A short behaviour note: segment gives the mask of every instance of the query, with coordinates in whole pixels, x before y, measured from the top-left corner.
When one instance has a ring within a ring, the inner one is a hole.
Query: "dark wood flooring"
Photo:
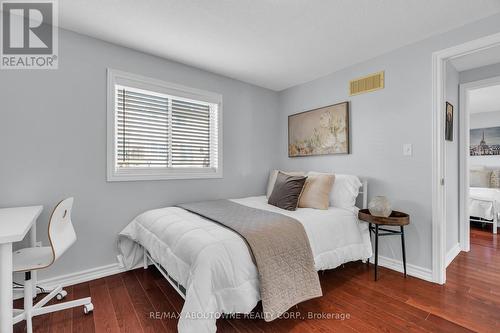
[[[302,303],[288,313],[300,312],[299,318],[281,319],[266,323],[263,319],[221,319],[217,321],[218,332],[451,332],[500,332],[500,244],[499,237],[486,230],[473,228],[471,232],[471,251],[459,255],[448,268],[446,286],[441,286],[410,277],[405,280],[401,274],[381,267],[379,281],[373,282],[373,269],[359,262],[347,264],[343,267],[320,274],[324,296]],[[34,319],[35,332],[176,332],[177,319],[173,318],[153,319],[151,313],[165,313],[174,317],[181,309],[183,300],[153,266],[146,270],[140,269],[68,287],[68,300],[91,295],[95,308],[92,315],[84,315],[81,308],[45,315]],[[340,315],[336,318],[308,318],[310,313],[328,316]],[[15,325],[15,332],[23,332],[25,323]],[[253,313],[259,315],[259,308]]]

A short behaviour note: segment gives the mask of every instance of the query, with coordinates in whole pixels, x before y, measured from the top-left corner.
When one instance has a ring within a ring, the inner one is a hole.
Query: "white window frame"
[[[216,93],[188,87],[122,71],[108,68],[107,73],[107,181],[130,181],[153,180],[184,179],[223,178],[223,142],[222,99],[222,95]],[[156,92],[183,98],[217,104],[217,168],[117,168],[116,163],[116,157],[117,153],[116,144],[116,132],[115,85],[122,85]]]

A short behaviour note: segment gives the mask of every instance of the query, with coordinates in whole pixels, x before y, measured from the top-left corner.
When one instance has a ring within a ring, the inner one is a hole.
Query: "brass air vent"
[[[355,79],[350,81],[350,96],[361,94],[363,93],[375,91],[384,88],[384,71],[376,73],[363,77]]]

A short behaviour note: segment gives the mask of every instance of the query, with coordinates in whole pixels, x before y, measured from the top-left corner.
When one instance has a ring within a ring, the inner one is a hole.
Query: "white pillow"
[[[269,198],[274,188],[274,187],[278,173],[280,171],[288,175],[297,176],[304,176],[305,174],[304,172],[298,171],[290,171],[292,172],[287,171],[277,170],[272,170],[270,173],[269,177],[268,182],[266,193],[267,198]]]
[[[477,187],[488,188],[490,185],[491,170],[470,169],[470,186],[473,187]]]
[[[359,193],[359,190],[362,184],[358,177],[353,175],[335,174],[335,180],[333,184],[333,188],[330,194],[330,205],[334,207],[343,208],[350,208],[354,207],[356,203],[356,199]]]

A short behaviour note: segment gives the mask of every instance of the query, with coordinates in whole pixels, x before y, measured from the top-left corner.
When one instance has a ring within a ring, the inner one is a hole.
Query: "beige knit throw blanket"
[[[179,207],[227,227],[239,234],[247,243],[252,254],[259,274],[261,296],[265,321],[271,321],[277,318],[294,305],[312,298],[323,296],[318,275],[314,266],[314,260],[308,238],[302,224],[296,220],[284,215],[241,205],[228,200],[216,200],[177,205]]]

